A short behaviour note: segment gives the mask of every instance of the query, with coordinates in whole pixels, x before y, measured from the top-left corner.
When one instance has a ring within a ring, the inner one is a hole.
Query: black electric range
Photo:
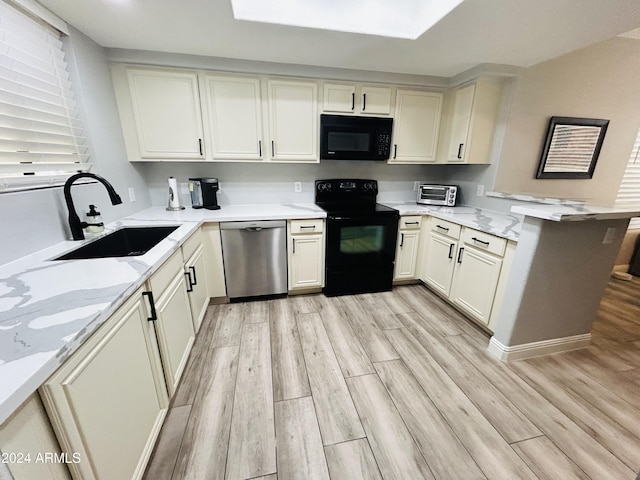
[[[395,209],[376,203],[378,185],[376,180],[348,179],[332,179],[315,181],[315,203],[327,212],[326,254],[325,281],[324,293],[329,296],[384,291],[391,290],[392,286],[399,213]]]

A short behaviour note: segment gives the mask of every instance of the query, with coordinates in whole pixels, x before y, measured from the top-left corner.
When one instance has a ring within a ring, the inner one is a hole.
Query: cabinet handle
[[[297,239],[293,238],[292,241],[292,254],[295,254],[295,240]]]
[[[416,221],[417,222],[404,222],[406,226],[407,225],[417,225],[420,223]]]
[[[440,225],[437,224],[436,227],[445,231],[449,231],[449,228],[448,227],[444,227]]]
[[[259,157],[262,157],[262,150],[261,143],[262,143],[260,139],[259,142]]]
[[[396,159],[397,155],[397,144],[394,144],[394,152],[393,159]]]
[[[462,159],[462,149],[464,144],[462,143],[460,144],[459,145],[457,157],[458,159]]]
[[[197,281],[196,272],[195,266],[190,266],[189,268],[193,274],[193,278],[192,285],[195,286],[197,285]]]
[[[193,285],[190,273],[188,272],[184,272],[184,274],[187,278],[187,292],[189,293],[193,291]]]
[[[352,105],[351,110],[354,111],[355,109],[355,93],[352,93]]]
[[[451,243],[450,246],[448,258],[451,259],[453,258],[453,252],[455,244]]]
[[[199,145],[199,151],[201,157],[203,154],[203,150],[202,139],[200,138],[198,139]]]
[[[490,244],[490,242],[484,241],[479,239],[475,237],[472,237],[472,240],[478,243],[485,244],[483,245],[489,246]]]
[[[153,294],[151,291],[146,291],[142,292],[142,296],[147,296],[149,300],[151,315],[147,320],[150,321],[156,321],[157,319],[157,315]]]
[[[365,111],[366,109],[366,94],[363,94],[363,102],[362,111]]]
[[[317,227],[314,225],[310,226],[300,226],[300,229],[314,229]]]
[[[457,259],[457,263],[461,264],[462,262],[462,256],[464,249],[464,247],[463,247],[459,249],[458,257]]]
[[[275,155],[275,142],[273,141],[271,142],[272,150],[272,157],[276,156]]]
[[[404,237],[404,233],[401,233],[401,241],[399,246],[402,247],[403,247]]]

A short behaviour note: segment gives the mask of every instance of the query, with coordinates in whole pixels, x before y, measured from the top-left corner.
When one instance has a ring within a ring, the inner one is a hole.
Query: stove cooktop
[[[332,214],[347,213],[361,213],[366,214],[370,213],[383,214],[398,214],[398,210],[376,203],[354,203],[332,202],[316,202],[317,205],[327,212]]]

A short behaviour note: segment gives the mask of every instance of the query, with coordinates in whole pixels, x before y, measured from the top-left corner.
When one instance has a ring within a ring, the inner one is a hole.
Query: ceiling
[[[230,0],[37,0],[44,6],[104,47],[154,51],[341,68],[451,77],[477,65],[489,63],[526,67],[612,37],[640,26],[640,1],[629,0],[466,0],[432,28],[415,40],[395,39],[376,36],[234,20]]]

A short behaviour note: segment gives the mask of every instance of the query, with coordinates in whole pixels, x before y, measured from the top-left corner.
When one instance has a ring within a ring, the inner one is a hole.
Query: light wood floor
[[[504,364],[485,353],[489,338],[422,285],[404,286],[385,293],[329,298],[318,295],[210,307],[145,475],[147,479],[311,480],[404,479],[557,479],[634,480],[640,469],[640,278],[629,283],[612,279],[593,328],[593,346],[583,350]]]

